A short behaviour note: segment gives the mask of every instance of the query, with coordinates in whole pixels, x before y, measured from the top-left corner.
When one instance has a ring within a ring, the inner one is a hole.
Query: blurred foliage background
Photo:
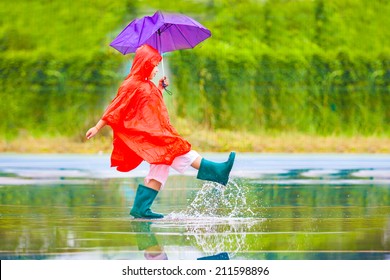
[[[166,97],[173,123],[186,135],[194,128],[210,131],[233,131],[275,135],[289,133],[296,133],[321,136],[340,135],[351,137],[372,135],[389,138],[390,132],[390,29],[390,2],[386,0],[230,0],[143,1],[139,0],[116,1],[102,0],[61,1],[57,0],[17,0],[0,2],[0,115],[0,135],[4,142],[28,135],[34,137],[65,137],[81,142],[86,130],[98,120],[108,103],[113,98],[120,83],[127,74],[132,55],[125,56],[108,46],[112,39],[134,18],[152,14],[157,10],[183,13],[194,18],[211,30],[213,36],[194,49],[173,52],[165,55],[170,71],[171,89],[175,94]]]

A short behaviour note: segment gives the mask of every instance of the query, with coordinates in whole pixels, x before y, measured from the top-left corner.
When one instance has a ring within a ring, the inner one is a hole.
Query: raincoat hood
[[[150,46],[145,44],[138,48],[135,55],[129,77],[130,75],[143,80],[148,79],[153,70],[155,66],[157,66],[162,59],[162,57],[157,50]]]

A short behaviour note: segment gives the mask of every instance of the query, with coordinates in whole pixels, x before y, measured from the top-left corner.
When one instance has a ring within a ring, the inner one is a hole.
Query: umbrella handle
[[[170,95],[174,94],[169,90],[165,88],[164,88],[166,92]]]
[[[162,85],[165,91],[170,95],[172,95],[172,92],[169,90],[167,88],[168,85],[164,83],[166,82],[162,81]]]
[[[165,84],[164,79],[162,82],[162,85],[165,91],[170,95],[172,95],[172,92],[167,89],[167,86],[169,85]],[[165,77],[164,65],[164,61],[163,56],[162,54],[162,61],[161,59],[162,65],[163,77]],[[160,30],[158,31],[160,32]],[[160,35],[160,33],[158,34]]]

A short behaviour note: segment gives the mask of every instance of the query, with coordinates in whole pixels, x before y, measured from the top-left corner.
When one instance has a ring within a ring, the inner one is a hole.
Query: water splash
[[[251,210],[247,200],[248,190],[247,186],[240,181],[230,180],[226,186],[211,182],[207,182],[203,184],[201,189],[196,193],[195,197],[186,210],[179,213],[171,213],[165,218],[176,223],[179,219],[185,228],[187,239],[196,246],[200,248],[206,254],[215,254],[221,252],[229,252],[230,257],[235,256],[237,252],[245,250],[247,246],[246,237],[246,233],[256,224],[263,221],[263,219],[254,218],[254,214]]]
[[[186,216],[199,217],[205,216],[210,217],[250,217],[254,215],[247,203],[246,197],[248,190],[246,186],[238,181],[230,180],[226,186],[212,182],[208,182],[204,183],[201,189],[197,193],[194,199],[185,211]]]
[[[213,223],[205,224],[201,226],[189,225],[186,227],[188,236],[192,236],[194,242],[205,254],[210,255],[216,254],[222,252],[229,252],[230,257],[234,257],[238,252],[246,251],[248,245],[246,238],[247,233],[253,225],[259,221],[247,218],[230,218],[229,220],[225,219],[224,224],[218,223]],[[221,219],[220,217],[215,219]]]

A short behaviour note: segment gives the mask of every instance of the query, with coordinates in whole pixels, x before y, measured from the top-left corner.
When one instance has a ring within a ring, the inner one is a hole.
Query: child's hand
[[[165,87],[169,86],[169,81],[165,75],[163,78],[159,80],[159,88],[162,89],[167,88]]]
[[[97,134],[98,130],[96,127],[93,127],[89,129],[86,134],[86,138],[89,139],[93,137]]]

